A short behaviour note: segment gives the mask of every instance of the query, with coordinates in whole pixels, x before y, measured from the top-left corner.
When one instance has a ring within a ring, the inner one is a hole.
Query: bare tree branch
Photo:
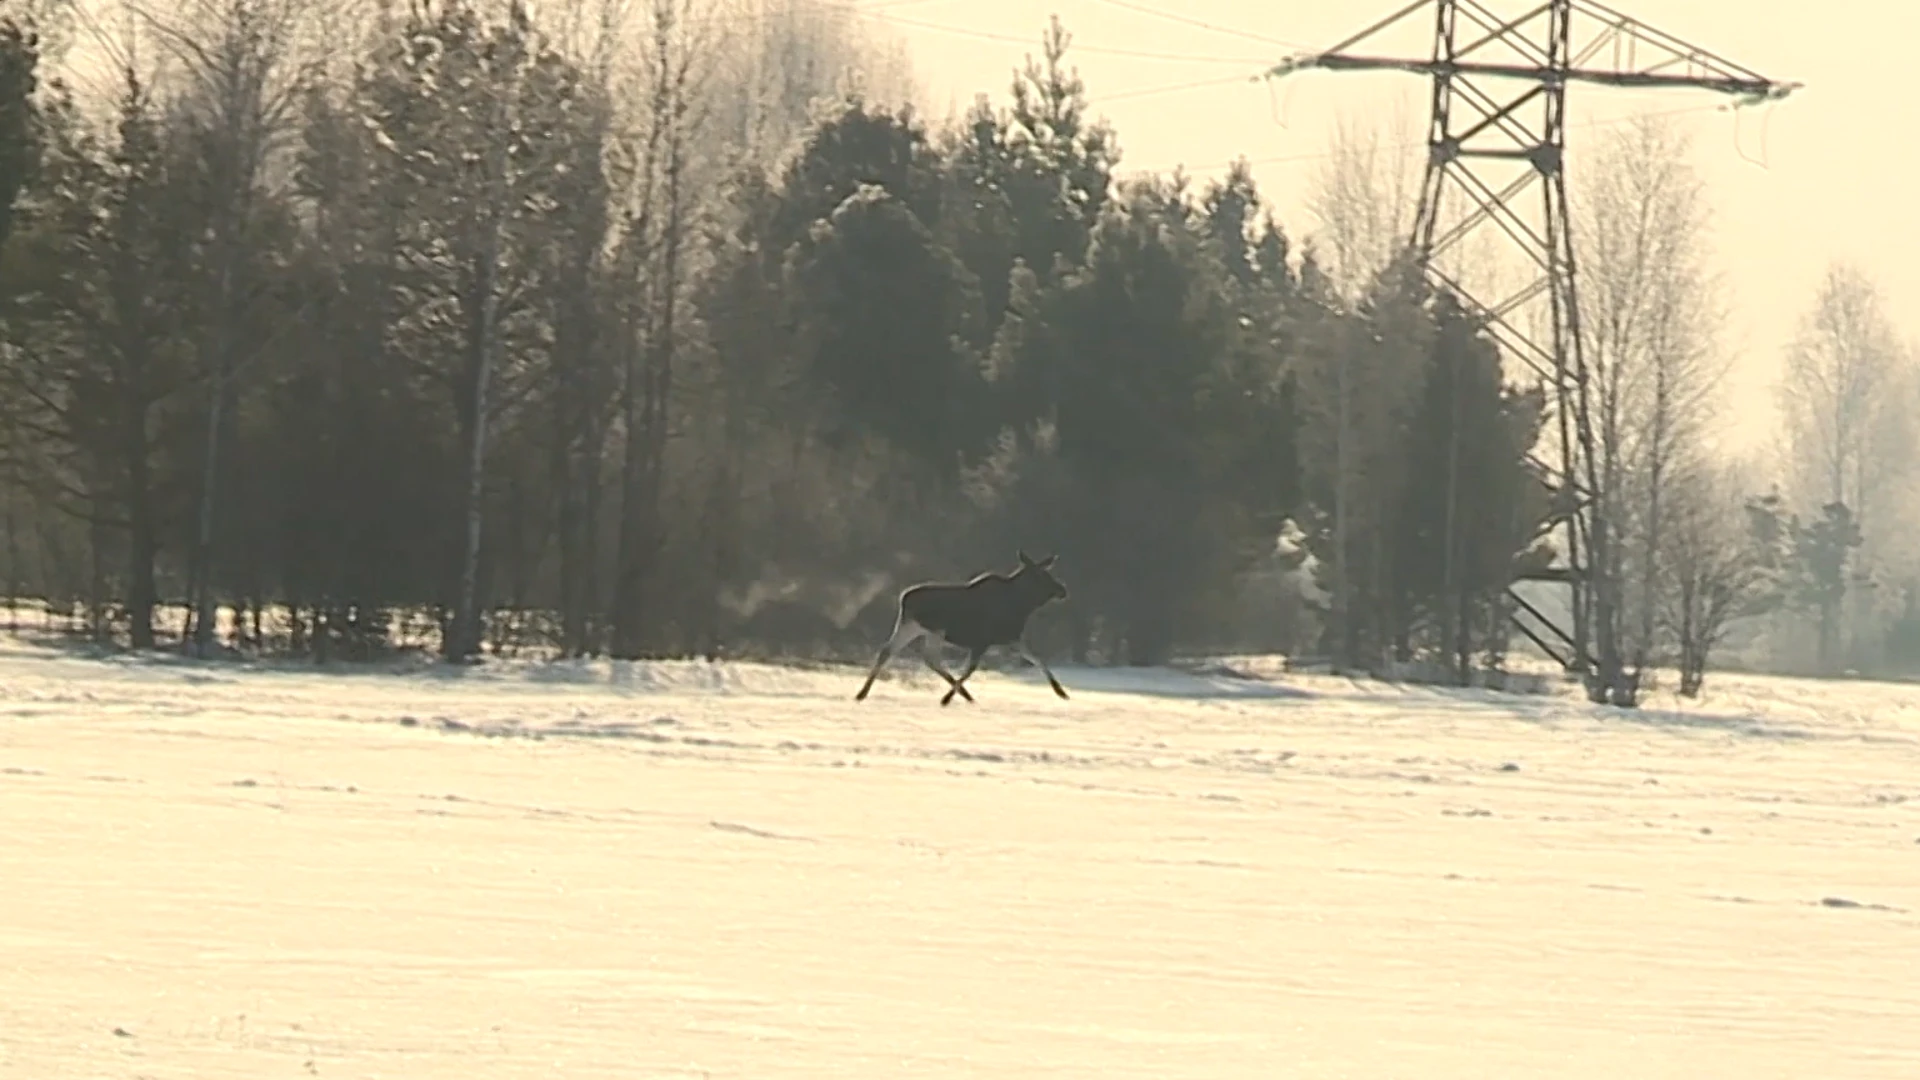
[[[1576,206],[1581,265],[1584,350],[1593,383],[1599,478],[1610,536],[1608,578],[1621,588],[1616,634],[1637,667],[1650,663],[1673,642],[1663,633],[1658,608],[1666,574],[1667,488],[1701,456],[1728,361],[1718,342],[1725,315],[1717,279],[1708,268],[1710,215],[1704,181],[1690,164],[1691,140],[1665,117],[1642,115],[1603,141]]]

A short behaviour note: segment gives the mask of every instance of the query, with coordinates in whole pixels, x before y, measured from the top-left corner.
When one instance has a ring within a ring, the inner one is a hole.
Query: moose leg
[[[976,670],[986,651],[983,647],[970,650],[968,662],[964,670],[958,678],[953,681],[952,687],[940,701],[941,706],[948,705],[956,693],[964,695],[969,702],[973,701],[972,696],[966,690],[963,684]]]
[[[970,702],[974,701],[971,694],[941,663],[933,651],[932,643],[933,639],[929,637],[921,640],[923,660],[929,668],[942,677],[954,691]]]
[[[893,651],[891,642],[882,646],[863,684],[855,696],[855,701],[862,701],[866,699],[878,674],[890,658]]]
[[[1044,660],[1038,657],[1023,639],[1018,646],[1024,658],[1041,669],[1054,692],[1062,699],[1068,699],[1068,694],[1057,680]]]
[[[864,683],[855,696],[856,702],[865,700],[877,676],[892,656],[922,637],[925,633],[918,625],[903,619],[896,623],[896,627],[889,639],[880,649]]]

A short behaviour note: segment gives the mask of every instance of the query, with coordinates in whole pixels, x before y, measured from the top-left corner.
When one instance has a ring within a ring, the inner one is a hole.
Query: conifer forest
[[[1553,404],[1454,296],[1437,290],[1391,243],[1408,208],[1353,137],[1329,151],[1305,220],[1281,221],[1245,163],[1210,179],[1135,171],[1075,69],[1072,35],[1036,10],[1030,61],[947,119],[924,107],[905,53],[826,0],[411,0],[185,0],[145,7],[0,0],[0,620],[138,649],[352,661],[392,655],[751,656],[864,662],[886,634],[898,589],[1055,553],[1073,598],[1036,622],[1036,641],[1061,662],[1155,664],[1198,651],[1283,653],[1365,673],[1419,665],[1464,682],[1526,648],[1508,586],[1556,558],[1547,534],[1558,504],[1536,461]],[[1920,674],[1920,364],[1871,279],[1840,261],[1806,302],[1765,452],[1727,453],[1713,435],[1735,357],[1711,263],[1711,210],[1682,131],[1647,117],[1581,132],[1582,301],[1620,642],[1635,666],[1673,672],[1690,692],[1721,662],[1808,673]]]

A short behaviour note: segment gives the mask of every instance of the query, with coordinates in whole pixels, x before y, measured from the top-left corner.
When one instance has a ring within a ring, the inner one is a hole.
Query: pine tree
[[[10,234],[14,201],[33,176],[39,154],[39,135],[34,106],[39,49],[37,35],[10,17],[0,16],[0,248],[4,248]]]
[[[796,248],[791,260],[791,290],[807,314],[800,339],[805,371],[828,393],[832,414],[825,432],[839,446],[861,433],[872,433],[928,467],[932,476],[956,476],[959,465],[985,451],[984,385],[979,361],[959,338],[974,299],[967,273],[908,207],[877,186],[867,186],[848,198]]]
[[[925,129],[908,107],[891,113],[853,97],[842,102],[838,109],[809,132],[803,147],[783,172],[779,186],[780,201],[763,240],[782,252],[807,238],[816,222],[824,221],[863,187],[874,186],[885,192],[929,230],[938,229],[941,207],[940,162]]]
[[[503,21],[491,22],[465,0],[414,15],[373,73],[367,90],[381,148],[380,184],[403,210],[398,232],[403,308],[393,333],[447,391],[463,466],[461,527],[452,549],[451,612],[443,650],[450,661],[471,657],[481,648],[481,612],[487,603],[481,575],[488,450],[492,428],[506,404],[524,396],[526,383],[541,376],[544,337],[535,300],[541,265],[538,248],[560,206],[554,186],[572,129],[568,121],[579,90],[578,73],[542,41],[523,7],[511,5]]]
[[[1202,222],[1172,186],[1144,184],[1124,193],[1095,230],[1086,267],[1070,275],[1037,306],[1048,326],[1042,334],[1027,326],[1028,357],[1043,356],[1050,369],[1029,385],[1049,392],[1059,465],[1071,479],[1072,536],[1081,540],[1075,572],[1077,602],[1099,621],[1106,648],[1131,663],[1163,663],[1215,588],[1228,581],[1248,548],[1235,464],[1243,457],[1242,428],[1232,424],[1262,374],[1239,362],[1243,343],[1227,292],[1227,271],[1205,239]]]
[[[1821,516],[1803,524],[1796,523],[1792,533],[1794,554],[1802,569],[1801,604],[1817,613],[1819,629],[1818,660],[1822,673],[1834,673],[1838,661],[1841,606],[1852,583],[1851,565],[1853,552],[1862,545],[1863,537],[1859,524],[1847,504],[1835,501],[1821,507]]]
[[[135,73],[125,70],[114,126],[106,132],[91,131],[74,109],[59,106],[46,122],[46,155],[35,193],[35,226],[19,239],[36,277],[9,321],[10,329],[37,337],[36,363],[10,365],[5,372],[13,390],[42,406],[32,423],[41,441],[37,480],[54,505],[87,523],[92,558],[94,633],[104,638],[111,578],[104,564],[116,534],[124,538],[124,590],[131,642],[136,649],[154,646],[153,614],[158,598],[154,566],[165,534],[172,486],[160,453],[169,441],[167,405],[187,377],[180,332],[194,305],[179,259],[190,247],[178,175],[150,89]]]
[[[1544,514],[1543,496],[1525,459],[1540,433],[1544,402],[1539,394],[1505,388],[1497,348],[1452,294],[1441,292],[1432,303],[1433,336],[1420,407],[1412,421],[1402,454],[1408,463],[1396,555],[1396,600],[1403,639],[1402,659],[1411,659],[1418,623],[1431,628],[1426,638],[1462,685],[1470,681],[1474,654],[1505,636],[1503,595]]]
[[[337,96],[315,86],[305,96],[293,186],[310,219],[294,270],[305,284],[295,356],[271,380],[263,396],[269,424],[280,433],[273,454],[283,480],[271,511],[279,524],[281,589],[293,615],[291,648],[328,660],[337,654],[369,656],[387,645],[389,614],[394,608],[444,602],[445,526],[456,514],[457,450],[444,432],[442,390],[429,364],[413,361],[396,332],[411,294],[402,289],[404,203],[383,195],[387,162],[380,126],[369,123],[377,84],[371,75]]]

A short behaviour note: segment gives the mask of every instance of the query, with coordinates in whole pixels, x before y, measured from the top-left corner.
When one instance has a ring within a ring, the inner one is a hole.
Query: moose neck
[[[1023,577],[1015,577],[1012,582],[1018,606],[1023,615],[1030,616],[1046,604],[1049,599],[1048,593],[1040,583]]]

